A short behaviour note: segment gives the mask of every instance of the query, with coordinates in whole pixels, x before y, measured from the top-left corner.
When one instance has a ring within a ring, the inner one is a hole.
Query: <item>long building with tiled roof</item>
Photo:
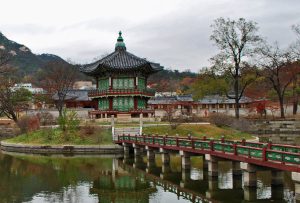
[[[98,106],[96,110],[90,112],[90,115],[98,117],[109,117],[112,115],[118,116],[116,115],[126,114],[134,117],[143,114],[149,116],[154,114],[153,110],[147,109],[147,101],[154,95],[154,91],[147,88],[147,79],[149,75],[157,72],[163,69],[163,68],[160,64],[151,62],[143,58],[138,57],[127,51],[121,32],[119,32],[119,36],[116,43],[114,52],[95,62],[84,66],[79,70],[89,76],[93,76],[97,82],[95,90],[89,92],[89,97],[98,102]]]

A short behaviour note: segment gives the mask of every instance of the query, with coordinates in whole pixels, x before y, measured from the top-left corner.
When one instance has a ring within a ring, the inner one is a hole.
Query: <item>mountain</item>
[[[26,46],[18,43],[11,40],[6,37],[0,32],[0,49],[10,52],[13,56],[10,62],[11,65],[18,68],[18,73],[21,77],[27,75],[34,76],[38,69],[42,69],[47,63],[55,61],[61,61],[66,62],[60,57],[56,55],[50,54],[40,54],[40,55],[32,53],[30,49]],[[177,91],[179,90],[184,91],[188,87],[191,80],[196,78],[197,74],[189,71],[185,71],[181,72],[177,70],[165,69],[149,77],[149,84],[155,88],[159,91]],[[78,70],[79,65],[73,65],[77,72],[76,80],[92,80],[92,78],[81,73]]]
[[[18,68],[19,73],[22,75],[32,74],[33,73],[43,66],[49,62],[54,61],[64,61],[63,59],[58,56],[50,54],[43,54],[39,55],[32,53],[30,49],[24,45],[18,43],[11,40],[6,37],[0,32],[0,49],[6,50],[6,51],[11,53],[13,56],[10,62],[11,65]]]

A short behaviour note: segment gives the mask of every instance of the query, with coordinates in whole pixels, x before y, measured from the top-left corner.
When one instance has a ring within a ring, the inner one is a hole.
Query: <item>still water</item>
[[[272,188],[271,185],[270,175],[269,171],[258,173],[258,185],[257,189],[243,187],[242,176],[232,177],[231,168],[231,164],[222,161],[219,165],[220,170],[218,178],[213,179],[207,176],[207,171],[202,169],[202,157],[193,157],[191,170],[185,171],[181,171],[180,156],[171,155],[171,165],[162,165],[160,156],[156,156],[155,162],[151,163],[147,163],[146,157],[138,159],[130,158],[125,159],[99,156],[76,156],[72,157],[56,156],[22,155],[24,154],[6,154],[0,151],[0,203],[18,203],[22,202],[39,203],[53,203],[58,202],[83,203],[105,202],[103,203],[119,202],[132,203],[137,202],[141,203],[148,202],[154,203],[199,202],[210,202],[214,203],[221,202],[227,203],[256,202],[295,202],[294,197],[294,184],[291,180],[290,173],[285,173],[284,182],[284,186],[279,188]]]

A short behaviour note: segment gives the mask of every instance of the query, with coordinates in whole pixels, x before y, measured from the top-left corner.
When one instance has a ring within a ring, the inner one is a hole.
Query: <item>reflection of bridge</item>
[[[166,191],[176,194],[179,200],[179,197],[183,197],[185,199],[189,200],[194,203],[198,203],[213,202],[211,203],[219,202],[208,198],[207,198],[203,195],[199,194],[192,190],[179,185],[177,185],[171,181],[165,179],[168,179],[166,178],[160,178],[165,174],[167,173],[162,173],[160,177],[153,174],[149,173],[150,172],[149,168],[147,168],[148,173],[141,169],[132,166],[128,164],[124,164],[120,163],[119,165],[127,171],[131,173],[136,173],[141,174],[147,179],[153,182],[155,186],[159,186],[163,188],[165,192]],[[190,182],[188,181],[186,180],[186,182]]]
[[[123,144],[125,156],[126,157],[132,147],[134,150],[135,157],[138,157],[144,149],[147,151],[147,157],[150,163],[154,158],[156,153],[158,152],[162,154],[162,161],[163,165],[170,163],[170,152],[179,152],[181,156],[182,170],[190,169],[190,156],[205,156],[206,162],[208,166],[208,174],[209,178],[218,177],[218,161],[232,161],[232,171],[234,176],[243,174],[244,195],[246,200],[250,200],[254,198],[250,193],[253,193],[253,187],[256,187],[257,180],[256,171],[270,170],[272,178],[272,187],[282,188],[283,182],[283,171],[293,171],[293,178],[296,182],[296,198],[299,199],[300,189],[300,172],[300,147],[289,145],[281,145],[269,143],[260,143],[241,141],[235,142],[222,139],[220,140],[213,140],[173,137],[151,136],[137,136],[123,135],[118,137],[118,141],[115,143]]]

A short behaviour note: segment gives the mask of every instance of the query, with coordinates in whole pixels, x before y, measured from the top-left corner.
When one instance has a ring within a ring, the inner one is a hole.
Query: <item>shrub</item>
[[[210,122],[215,125],[219,127],[230,127],[233,122],[234,118],[230,116],[224,114],[218,113],[212,113],[214,114],[210,114],[209,119]]]
[[[39,129],[40,128],[40,124],[39,120],[37,116],[24,116],[20,118],[19,118],[17,122],[17,124],[21,131],[21,133],[26,133],[34,131]]]
[[[62,114],[63,115],[59,117],[58,120],[59,127],[64,131],[71,131],[73,132],[78,129],[80,121],[76,112],[74,111],[68,111],[65,109],[64,109]]]
[[[68,111],[65,109],[64,109],[62,114],[58,119],[58,123],[61,130],[63,131],[65,140],[68,141],[72,133],[76,133],[76,130],[78,130],[80,121],[78,118],[77,113],[74,111]]]
[[[81,135],[85,136],[89,135],[93,135],[94,134],[96,129],[95,130],[95,126],[88,124],[84,125],[86,126],[81,126]]]
[[[55,124],[55,122],[54,118],[52,114],[46,111],[44,112],[37,113],[37,117],[38,117],[41,124],[41,125],[45,126],[47,125],[51,125]]]
[[[210,115],[209,120],[212,124],[214,124],[219,127],[230,127],[237,130],[242,131],[249,131],[251,130],[252,122],[246,119],[242,118],[237,119],[234,117],[219,113],[215,113]]]

